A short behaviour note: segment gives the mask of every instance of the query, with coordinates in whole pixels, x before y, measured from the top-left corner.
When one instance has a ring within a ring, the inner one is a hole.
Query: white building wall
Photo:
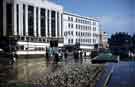
[[[99,38],[100,34],[100,25],[97,21],[96,23],[96,35],[97,33],[96,43],[100,43],[100,36]]]
[[[19,35],[23,36],[23,4],[25,4],[25,30],[26,28],[25,32],[27,36],[28,34],[28,6],[30,5],[34,7],[34,36],[38,35],[35,33],[38,33],[39,37],[41,36],[40,32],[41,28],[40,17],[40,8],[45,8],[46,10],[46,36],[49,37],[51,37],[51,11],[53,10],[57,12],[59,12],[59,19],[56,18],[56,21],[59,20],[59,38],[62,38],[64,33],[64,43],[65,45],[72,44],[76,44],[76,39],[79,40],[82,48],[87,48],[87,47],[91,49],[94,44],[98,44],[99,42],[99,37],[98,39],[99,31],[99,23],[96,19],[85,17],[78,15],[70,13],[66,13],[65,11],[64,15],[63,13],[63,7],[59,5],[53,3],[46,0],[4,0],[4,5],[3,3],[4,10],[3,15],[4,15],[3,19],[4,18],[3,22],[4,24],[4,30],[3,35],[6,35],[6,2],[14,1],[12,2],[14,6],[13,14],[14,23],[13,21],[14,31],[14,35],[17,35],[17,30],[16,23],[17,25],[16,16],[16,4],[20,5],[19,6]],[[80,20],[88,21],[91,23],[87,24],[81,23],[76,22],[76,18]],[[36,20],[36,8],[38,8],[38,20]],[[81,29],[77,29],[75,24],[83,26]],[[47,21],[47,12],[48,12],[47,10],[49,10],[49,21]],[[47,26],[48,24],[47,22],[49,22],[49,36],[48,36],[47,32],[48,28]],[[76,31],[77,32],[81,34],[85,34],[81,36],[76,35]],[[91,34],[91,36],[83,36],[87,33]],[[69,24],[73,24],[73,27],[71,28],[69,28]],[[71,18],[73,18],[73,20],[71,21],[68,20],[69,16]],[[91,29],[85,29],[86,25],[87,27],[91,27]],[[38,26],[36,26],[36,21],[38,21]],[[96,27],[96,29],[94,32],[93,27]],[[63,15],[63,19],[61,19],[61,17],[62,13]],[[93,25],[93,22],[96,22],[96,25]],[[38,27],[38,32],[36,32],[36,28]],[[95,35],[96,33],[97,37],[93,36],[94,33]],[[56,27],[56,33],[58,29]],[[69,39],[70,41],[72,43],[69,43]],[[63,21],[63,23],[60,22]],[[57,38],[57,33],[56,36]],[[88,40],[90,41],[85,41]],[[64,27],[61,27],[62,26]],[[94,40],[96,41],[93,41]]]
[[[58,5],[54,3],[50,2],[46,0],[3,0],[3,36],[6,36],[7,31],[6,18],[7,18],[6,15],[6,5],[7,3],[11,3],[13,8],[12,11],[13,16],[12,19],[12,24],[13,22],[12,27],[13,35],[15,35],[24,36],[24,32],[26,36],[28,36],[28,6],[33,6],[34,10],[34,18],[33,22],[34,22],[33,26],[34,30],[33,34],[34,36],[33,35],[34,39],[36,37],[41,37],[41,30],[40,9],[43,8],[46,10],[46,15],[45,13],[46,21],[45,19],[46,23],[45,26],[46,28],[45,33],[46,31],[45,35],[47,39],[52,36],[51,35],[52,31],[51,33],[51,11],[55,11],[56,13],[56,18],[57,16],[57,11],[59,14],[59,19],[57,17],[55,21],[59,20],[59,27],[59,31],[58,31],[60,35],[59,38],[63,38],[63,32],[60,31],[63,31],[61,25],[62,27],[61,23],[62,19],[61,20],[61,16],[63,13],[63,7],[60,5]],[[35,43],[34,40],[32,43],[32,41],[30,42],[22,41],[21,45],[19,42],[18,46],[24,46],[24,49],[29,46],[32,46],[33,48],[37,48],[39,47],[44,48],[49,47],[49,46],[50,43],[41,42],[45,44],[42,44],[35,42],[39,45],[31,45]],[[24,24],[23,19],[23,5],[25,5],[25,33],[24,31],[23,28],[24,30],[23,22]],[[19,15],[19,21],[17,24],[17,5],[19,6],[19,13],[18,11]],[[56,37],[52,37],[57,39],[58,37],[57,30],[58,30],[57,28],[57,24],[56,27]],[[36,10],[38,7],[38,20],[36,19],[37,13],[36,15]],[[48,9],[50,13],[49,16],[49,21],[47,20],[48,14],[47,15]],[[17,25],[19,23],[18,28],[19,26],[19,31],[17,34]],[[62,46],[63,45],[62,43],[58,43],[58,46]],[[48,34],[48,27],[49,29],[50,29],[49,31],[50,35],[49,37]],[[36,31],[37,27],[38,27],[38,32]],[[36,24],[38,21],[38,26]],[[40,36],[37,36],[37,32],[38,34]],[[48,26],[48,22],[49,23],[49,27]],[[27,44],[28,46],[26,46],[26,42]]]
[[[13,33],[14,35],[18,35],[23,36],[23,5],[25,5],[25,27],[26,31],[25,29],[25,34],[28,35],[28,7],[29,5],[34,7],[34,36],[36,36],[36,28],[38,27],[38,31],[40,37],[41,36],[40,33],[40,27],[41,27],[40,22],[40,8],[44,8],[46,9],[46,13],[45,15],[47,20],[47,10],[49,10],[49,12],[53,11],[52,10],[60,13],[60,15],[63,14],[63,7],[60,5],[58,5],[54,3],[50,2],[46,0],[4,0],[3,5],[4,8],[3,9],[4,13],[3,11],[4,18],[3,16],[4,20],[3,21],[4,26],[3,26],[4,28],[3,35],[6,36],[6,26],[7,28],[6,23],[6,3],[12,3],[13,7]],[[17,34],[17,19],[16,21],[17,17],[16,7],[17,3],[19,7],[19,34]],[[47,22],[49,22],[50,28],[48,29],[52,29],[51,28],[51,22],[46,20],[46,37],[48,35],[47,32],[48,27],[47,26],[48,23]],[[39,13],[38,17],[39,16],[38,20],[37,20],[36,19],[36,9],[38,7]],[[56,21],[59,20],[60,24],[61,22],[61,17],[59,17],[59,19],[56,18]],[[39,26],[36,26],[36,20],[37,22],[38,21],[39,25],[38,23]],[[61,28],[62,29],[60,26],[59,32],[61,32]],[[50,33],[51,36],[51,30],[50,30],[49,34]],[[57,30],[57,25],[56,27],[56,32]],[[50,17],[51,17],[51,13],[50,12]],[[62,38],[62,37],[63,36],[59,37]],[[49,19],[51,20],[51,18]],[[61,24],[59,25],[61,26]],[[57,36],[57,33],[56,34]]]
[[[6,36],[6,26],[7,28],[6,23],[6,0],[3,0],[3,36]]]
[[[78,42],[80,43],[80,47],[83,49],[93,49],[95,44],[99,44],[99,23],[96,19],[92,18],[90,18],[74,14],[66,12],[65,12],[63,16],[63,22],[64,38],[64,44],[67,45],[74,45]],[[76,22],[76,19],[80,19],[79,20],[83,21],[83,22]],[[70,40],[73,39],[73,40],[72,44],[71,41],[69,44],[69,40]],[[69,28],[69,23],[71,27],[72,23],[73,25],[72,29],[70,26]],[[83,23],[85,22],[84,21],[88,21],[90,23]],[[76,35],[76,32],[80,34],[81,35]],[[79,26],[81,28],[79,28],[75,26]],[[73,35],[70,33],[73,32]],[[71,20],[68,19],[70,18]],[[92,28],[97,28],[95,29]],[[77,42],[76,40],[77,38]],[[94,24],[95,23],[97,24]]]
[[[23,36],[23,4],[21,2],[19,5],[19,35],[22,36]]]

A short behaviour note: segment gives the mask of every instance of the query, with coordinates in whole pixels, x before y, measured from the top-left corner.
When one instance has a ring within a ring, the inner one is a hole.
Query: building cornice
[[[73,16],[83,18],[85,19],[94,21],[99,22],[96,18],[92,17],[89,17],[83,16],[73,13],[65,11],[64,10],[64,14]]]

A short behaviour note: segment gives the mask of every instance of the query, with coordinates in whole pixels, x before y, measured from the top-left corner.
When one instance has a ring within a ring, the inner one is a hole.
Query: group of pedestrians
[[[56,51],[52,51],[51,54],[47,48],[46,53],[46,58],[47,66],[50,64],[56,64],[57,65],[59,61],[60,63],[61,58],[60,60],[59,54],[59,51],[54,52]],[[82,52],[77,51],[79,50],[74,50],[72,55],[73,59],[72,58],[74,64],[75,63],[82,63],[83,59],[82,61],[83,58],[82,57]],[[67,51],[65,51],[62,56],[62,61],[66,63],[67,65],[68,61],[71,61],[68,59],[72,59],[68,57],[72,57],[70,56],[69,55]]]
[[[72,56],[74,63],[82,63],[83,60],[81,59],[83,59],[82,52],[80,52],[76,50],[74,51],[73,52]],[[69,61],[71,60],[68,60],[72,58],[68,58],[68,52],[65,52],[64,55],[64,60],[66,61],[63,61],[67,63]],[[70,57],[71,57],[71,56],[70,55]]]
[[[59,62],[59,58],[57,50],[55,53],[52,49],[52,53],[51,51],[50,53],[48,48],[46,51],[46,61],[48,66],[49,63],[53,63],[57,64]]]
[[[46,52],[46,63],[48,68],[49,66],[49,68],[52,72],[56,70],[57,68],[57,67],[59,60],[58,52],[56,50],[56,52],[53,50],[51,50],[51,53],[49,49],[47,49]]]

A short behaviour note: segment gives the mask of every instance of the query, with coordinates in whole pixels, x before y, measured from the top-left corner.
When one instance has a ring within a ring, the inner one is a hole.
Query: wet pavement
[[[108,87],[135,87],[135,62],[121,62],[121,63],[115,66],[114,71],[112,74],[111,78],[109,82]]]
[[[103,87],[107,77],[109,74],[114,64],[113,63],[109,63],[105,65],[105,68],[102,74],[101,73],[101,77],[99,81],[97,82],[96,87]]]
[[[97,83],[96,87],[104,87],[105,81],[106,83],[106,78],[107,78],[109,74],[112,69],[113,66],[114,68],[114,69],[111,75],[109,80],[108,81],[108,85],[107,83],[106,87],[135,87],[135,62],[121,62],[118,64],[119,63],[114,63],[106,64],[105,70],[102,75],[101,78]]]

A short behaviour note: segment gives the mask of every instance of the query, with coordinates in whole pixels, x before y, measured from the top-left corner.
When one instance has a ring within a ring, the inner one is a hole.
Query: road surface
[[[102,75],[101,78],[97,83],[96,87],[131,87],[135,87],[135,62],[121,62],[118,64],[119,63],[114,63],[106,64],[105,71]],[[112,73],[111,72],[111,76],[108,77],[110,77],[108,81],[107,80],[107,78],[109,74],[112,69],[113,66],[114,68],[114,69]],[[107,82],[106,86],[103,85],[106,83],[106,80]]]

